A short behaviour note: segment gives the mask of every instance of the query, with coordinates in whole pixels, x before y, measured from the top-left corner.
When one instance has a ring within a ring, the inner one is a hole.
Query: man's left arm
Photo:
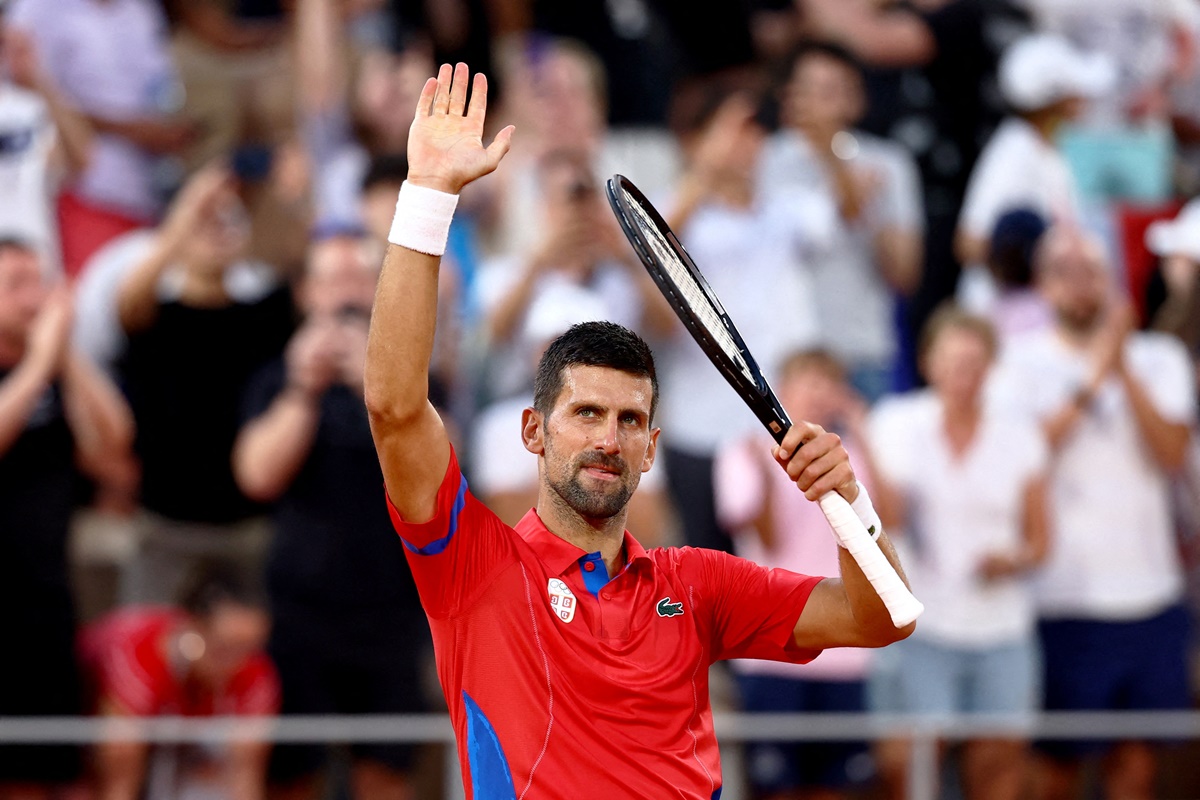
[[[795,625],[794,636],[797,648],[816,650],[840,646],[881,647],[906,638],[915,628],[915,622],[901,628],[895,627],[887,609],[853,557],[843,548],[839,548],[840,578],[826,578],[813,589]],[[856,478],[847,453],[838,436],[810,423],[797,422],[774,452],[775,458],[809,500],[814,502],[828,492],[835,491],[853,505],[861,518],[864,513],[874,514],[873,510],[863,509],[870,501],[864,494],[859,503],[862,490]],[[907,581],[898,557],[885,532],[881,530],[876,542],[903,581]]]
[[[1125,357],[1121,356],[1116,361],[1114,371],[1124,389],[1140,435],[1153,459],[1163,471],[1170,473],[1180,470],[1185,462],[1191,437],[1191,422],[1178,419],[1163,412],[1141,377],[1132,371]],[[1159,393],[1168,392],[1177,386],[1179,390],[1171,393],[1177,396],[1163,399],[1183,409],[1195,409],[1195,392],[1190,390],[1191,372],[1185,355],[1171,360],[1179,363],[1158,371]]]

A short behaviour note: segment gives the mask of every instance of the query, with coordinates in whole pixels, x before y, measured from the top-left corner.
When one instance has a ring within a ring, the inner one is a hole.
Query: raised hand
[[[62,367],[69,344],[70,334],[74,319],[74,302],[70,288],[64,283],[50,290],[29,330],[26,346],[25,358],[46,370],[46,375],[56,375]]]
[[[408,139],[409,183],[456,194],[467,184],[494,171],[509,148],[514,127],[508,126],[499,132],[492,143],[485,148],[482,141],[487,102],[487,80],[481,72],[474,76],[469,108],[467,102],[469,70],[466,64],[460,63],[452,70],[449,64],[442,64],[437,78],[429,78],[422,90]]]

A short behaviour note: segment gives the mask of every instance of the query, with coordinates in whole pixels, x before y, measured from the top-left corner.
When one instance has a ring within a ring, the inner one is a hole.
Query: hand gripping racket
[[[655,208],[627,178],[615,174],[607,183],[608,200],[624,232],[657,286],[707,356],[777,441],[781,442],[792,423],[734,325],[698,268]],[[896,628],[903,627],[915,620],[925,609],[906,586],[845,499],[831,491],[817,501],[840,543],[849,551],[885,605]]]

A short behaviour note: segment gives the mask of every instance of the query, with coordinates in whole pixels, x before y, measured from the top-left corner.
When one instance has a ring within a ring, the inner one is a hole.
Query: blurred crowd
[[[537,461],[520,446],[520,410],[531,403],[533,367],[546,344],[574,323],[605,318],[635,329],[654,345],[662,396],[660,461],[633,498],[628,527],[644,544],[709,546],[808,574],[835,574],[837,553],[822,517],[770,462],[770,439],[677,322],[620,232],[604,198],[604,179],[624,173],[660,208],[715,290],[792,414],[840,432],[927,609],[913,638],[880,652],[830,651],[805,666],[734,662],[733,704],[746,710],[1004,715],[1012,734],[946,749],[945,793],[968,798],[1073,797],[1085,780],[1113,799],[1200,795],[1194,774],[1171,769],[1171,751],[1139,741],[1029,743],[1036,710],[1193,708],[1199,688],[1192,627],[1200,608],[1200,449],[1194,436],[1200,363],[1200,198],[1200,97],[1200,6],[1192,0],[756,0],[698,5],[674,0],[7,0],[0,4],[0,612],[7,655],[0,659],[0,716],[372,714],[437,711],[427,625],[389,519],[362,398],[362,371],[374,285],[406,165],[405,142],[419,90],[440,62],[464,60],[491,80],[489,125],[518,127],[500,170],[464,191],[440,274],[438,330],[430,384],[474,493],[512,525],[536,502]],[[0,749],[0,798],[318,798],[332,794],[325,748],[257,743],[167,748],[117,741],[91,750],[43,746]],[[745,778],[756,798],[903,797],[909,743],[898,741],[802,746],[756,741],[744,750]],[[417,749],[368,743],[341,754],[340,791],[357,799],[424,797]]]

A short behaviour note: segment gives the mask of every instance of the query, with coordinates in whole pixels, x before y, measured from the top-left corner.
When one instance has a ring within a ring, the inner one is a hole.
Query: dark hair
[[[615,323],[602,321],[593,321],[574,325],[550,343],[539,362],[534,383],[534,408],[545,416],[549,415],[563,387],[563,373],[567,367],[578,365],[603,367],[618,370],[636,376],[649,378],[652,386],[650,417],[652,422],[658,405],[658,385],[652,351],[646,342],[635,333]]]
[[[1033,284],[1033,260],[1037,245],[1048,226],[1046,220],[1035,211],[1024,208],[1015,208],[1001,215],[996,222],[991,235],[987,259],[987,265],[1002,287],[1025,287]]]
[[[375,156],[371,159],[361,183],[361,189],[364,193],[379,184],[401,184],[407,177],[409,167],[407,157],[404,153],[394,153]]]
[[[803,40],[794,47],[780,63],[780,69],[776,78],[782,83],[787,83],[799,62],[810,57],[824,57],[838,62],[861,78],[865,72],[862,62],[848,49],[833,42],[821,40]]]
[[[264,608],[266,604],[261,588],[241,568],[226,562],[211,562],[201,564],[190,572],[178,596],[178,604],[187,613],[198,618],[207,618],[220,606],[227,603],[249,608]]]

